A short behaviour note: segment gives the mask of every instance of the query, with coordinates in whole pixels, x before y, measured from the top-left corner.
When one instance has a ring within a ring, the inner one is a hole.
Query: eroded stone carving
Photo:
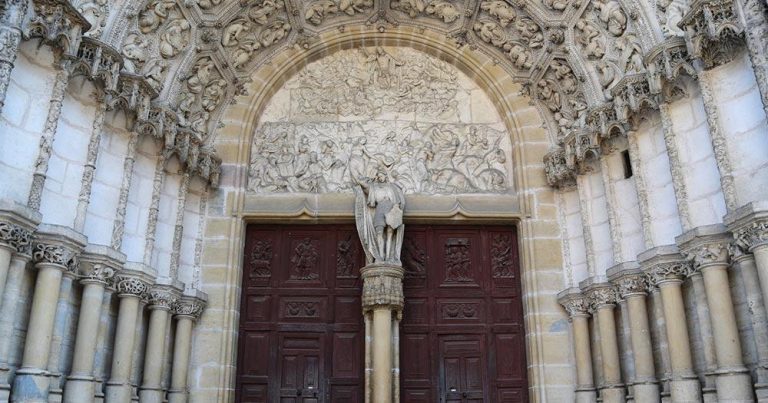
[[[314,25],[319,25],[323,23],[325,19],[335,15],[343,15],[352,16],[367,12],[372,9],[374,4],[373,0],[317,0],[309,3],[305,11],[304,16],[306,21]]]
[[[419,16],[425,16],[441,20],[447,24],[453,23],[460,18],[463,13],[463,5],[455,2],[444,0],[395,0],[390,3],[392,9],[408,14],[411,18],[415,18]]]

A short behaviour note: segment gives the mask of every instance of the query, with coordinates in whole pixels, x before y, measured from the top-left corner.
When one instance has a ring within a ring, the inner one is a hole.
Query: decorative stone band
[[[178,299],[178,292],[171,288],[163,286],[155,287],[149,290],[148,295],[149,305],[149,309],[161,309],[170,311],[175,305]]]
[[[587,299],[578,288],[574,287],[562,291],[558,295],[558,301],[565,309],[569,316],[570,321],[573,317],[582,316],[589,316],[589,304]]]
[[[32,246],[32,232],[29,230],[19,225],[9,222],[0,221],[0,245],[6,245],[14,250],[18,253],[26,255],[30,255]]]
[[[147,282],[135,276],[118,275],[115,281],[115,286],[119,296],[121,297],[128,296],[134,296],[140,298],[144,298],[150,285]]]
[[[183,297],[176,301],[173,305],[172,311],[174,315],[179,316],[183,316],[190,317],[194,320],[200,317],[206,306],[205,301],[197,298],[191,298]]]
[[[402,310],[404,303],[403,289],[402,282],[404,271],[402,267],[389,264],[374,263],[366,266],[360,270],[363,281],[362,306],[364,311],[368,311],[378,307],[387,307],[398,312]]]

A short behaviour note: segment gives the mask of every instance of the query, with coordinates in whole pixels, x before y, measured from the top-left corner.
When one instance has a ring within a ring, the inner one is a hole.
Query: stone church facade
[[[768,2],[756,0],[4,0],[0,10],[0,402],[519,402],[718,402],[768,402]],[[393,242],[402,248],[396,267],[372,265],[357,211],[382,202],[369,196],[376,183],[396,184],[406,196],[372,219],[373,231],[398,227]]]

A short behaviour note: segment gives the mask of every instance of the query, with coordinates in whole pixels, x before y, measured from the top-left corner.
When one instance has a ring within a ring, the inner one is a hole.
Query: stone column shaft
[[[678,211],[683,231],[686,231],[691,228],[691,217],[688,206],[688,197],[687,186],[684,179],[683,166],[679,154],[679,148],[676,141],[676,137],[668,103],[661,103],[659,107],[665,144],[669,161],[672,180]]]
[[[190,182],[190,173],[185,171],[178,191],[176,217],[170,266],[170,277],[177,280],[178,274],[179,264],[181,249],[181,245],[183,237],[183,224],[185,212],[187,196]]]
[[[633,178],[638,198],[638,205],[641,216],[641,223],[645,248],[649,249],[653,247],[655,243],[653,237],[650,210],[650,204],[645,181],[643,169],[636,132],[633,131],[628,133],[628,148],[631,166],[634,173]]]
[[[174,343],[174,353],[172,366],[171,385],[168,395],[168,399],[169,403],[186,403],[187,399],[187,379],[189,360],[189,356],[191,348],[191,335],[193,322],[193,318],[189,316],[179,316],[176,325],[176,331]]]
[[[768,309],[768,243],[753,247],[752,251],[755,259],[760,286],[762,293],[763,300],[766,305],[766,309]]]
[[[155,244],[156,234],[160,200],[164,181],[166,176],[165,165],[168,156],[164,153],[158,159],[156,164],[153,182],[153,190],[151,202],[149,210],[146,233],[143,263],[150,267]]]
[[[717,361],[715,349],[715,343],[713,335],[713,323],[711,320],[711,315],[707,301],[706,288],[705,289],[703,278],[700,272],[694,272],[689,275],[693,289],[695,305],[692,310],[694,310],[698,319],[699,331],[702,343],[701,354],[703,355],[705,367],[704,374],[704,383],[702,389],[703,398],[705,403],[717,403],[717,398],[715,379],[715,372],[717,369]]]
[[[10,397],[10,368],[9,364],[14,331],[16,321],[20,313],[17,308],[18,302],[21,292],[27,266],[31,260],[31,256],[20,254],[16,254],[12,259],[0,310],[0,401],[8,401]]]
[[[165,355],[166,330],[169,317],[169,312],[175,301],[175,297],[172,292],[166,289],[156,289],[151,291],[150,302],[150,313],[145,352],[144,367],[142,384],[139,390],[139,398],[142,403],[162,403],[164,395],[161,385],[163,372],[163,362]]]
[[[755,384],[756,393],[759,401],[768,401],[768,316],[761,292],[760,285],[755,262],[753,255],[743,253],[739,247],[733,246],[731,254],[734,268],[742,278],[746,296],[746,300],[751,312],[750,318],[753,329],[753,335],[758,359],[757,370],[757,380]]]
[[[558,302],[564,307],[568,314],[572,325],[572,332],[576,371],[576,401],[579,403],[590,403],[595,402],[597,398],[596,391],[594,384],[594,377],[592,363],[592,354],[590,340],[591,339],[589,327],[589,314],[587,313],[588,303],[579,288],[574,287],[565,290],[558,294]]]
[[[50,385],[49,392],[49,403],[54,403],[61,402],[62,398],[62,379],[61,360],[63,352],[62,348],[65,344],[65,339],[69,337],[68,333],[71,317],[69,306],[75,280],[76,273],[67,271],[62,278],[56,311],[52,336],[51,345],[49,353],[47,367]]]
[[[631,341],[635,367],[635,384],[633,388],[634,395],[636,402],[660,402],[660,393],[658,385],[656,381],[652,347],[650,335],[650,329],[648,321],[648,314],[644,295],[639,294],[630,296],[626,298],[628,307],[630,324]]]
[[[387,307],[373,309],[373,325],[374,331],[372,347],[373,353],[373,389],[374,403],[387,403],[392,401],[392,345],[391,341],[392,311]]]

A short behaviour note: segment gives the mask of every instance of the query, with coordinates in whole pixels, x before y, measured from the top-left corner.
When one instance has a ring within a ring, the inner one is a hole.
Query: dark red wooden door
[[[403,262],[407,273],[404,283],[406,300],[401,331],[401,357],[409,357],[401,360],[401,399],[404,403],[427,402],[522,402],[527,400],[527,386],[523,318],[516,232],[515,227],[421,226],[407,226],[403,250]]]
[[[245,250],[239,343],[236,401],[244,403],[268,402],[295,403],[347,402],[354,403],[362,401],[364,332],[361,309],[359,269],[366,263],[353,226],[252,226],[247,227]]]

